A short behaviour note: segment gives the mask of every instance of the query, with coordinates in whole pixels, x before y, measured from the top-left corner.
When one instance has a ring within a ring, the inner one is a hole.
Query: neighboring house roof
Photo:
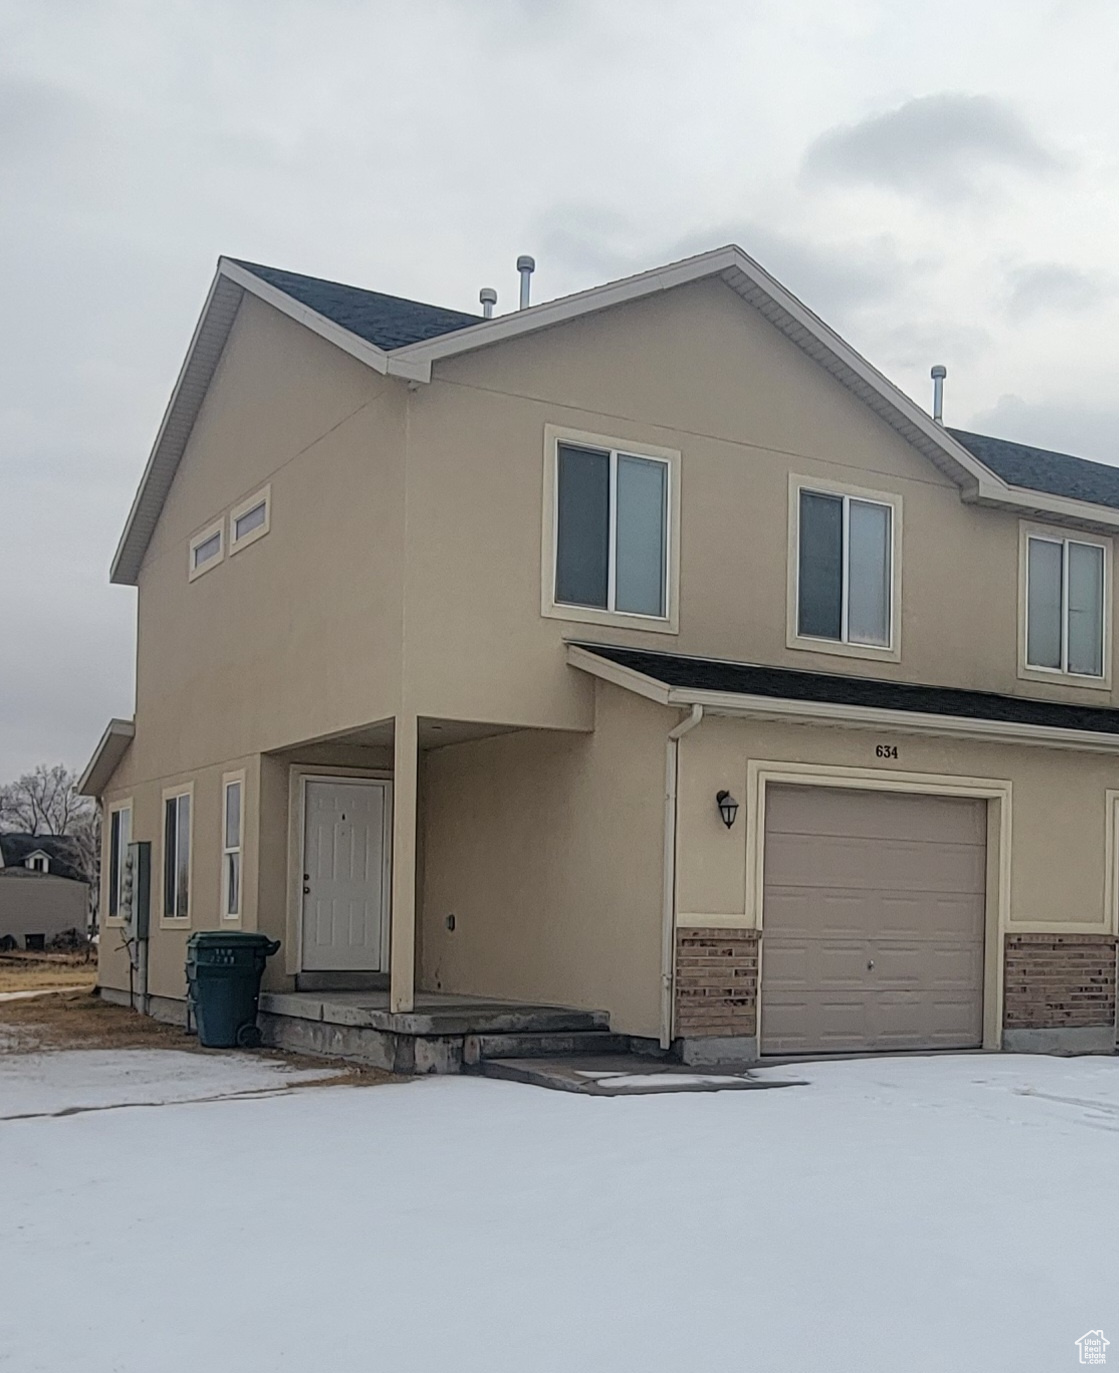
[[[26,860],[36,854],[45,854],[50,861],[49,875],[76,880],[85,880],[74,862],[75,852],[74,841],[67,836],[33,835],[22,833],[0,834],[0,852],[3,856],[3,866],[0,871],[4,875],[27,873],[31,876],[43,876],[25,867]]]
[[[75,787],[77,794],[96,797],[100,795],[121,761],[135,734],[135,726],[132,720],[113,718],[108,725]]]
[[[1066,454],[956,429],[949,429],[950,433],[985,465],[1011,485],[1048,493],[1052,495],[1119,509],[1119,467]]]
[[[925,723],[943,733],[947,719],[967,723],[966,733],[1000,733],[1008,730],[1039,734],[1072,747],[1091,747],[1098,743],[1119,750],[1119,709],[1081,706],[994,693],[774,667],[583,642],[568,644],[568,659],[572,665],[670,706],[703,705],[717,714],[746,713],[833,719],[850,723],[885,723],[884,717],[892,717],[900,729]],[[1095,736],[1091,744],[1082,736]]]
[[[1009,482],[888,380],[738,246],[729,245],[657,269],[488,320],[222,257],[132,506],[110,571],[113,582],[135,585],[148,544],[245,293],[255,295],[379,373],[427,384],[435,362],[470,350],[483,348],[704,279],[718,278],[869,407],[900,436],[959,485],[966,500],[1059,517],[1096,528],[1119,529],[1119,507],[1052,492],[1047,484]]]
[[[235,259],[237,264],[269,284],[361,338],[387,351],[420,342],[482,322],[481,316],[447,309],[365,289]]]

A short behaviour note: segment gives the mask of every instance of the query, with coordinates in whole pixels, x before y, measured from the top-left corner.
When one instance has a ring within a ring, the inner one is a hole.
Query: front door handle
[[[875,965],[873,959],[867,961],[867,970],[873,970]],[[309,890],[308,888],[304,888],[305,891]]]

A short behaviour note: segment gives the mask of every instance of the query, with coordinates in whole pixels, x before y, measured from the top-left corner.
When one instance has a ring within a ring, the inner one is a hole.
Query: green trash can
[[[186,970],[190,1010],[193,1014],[200,1044],[207,1047],[256,1047],[262,1042],[257,1020],[260,985],[266,960],[280,949],[280,943],[258,933],[235,931],[197,931],[188,939]]]

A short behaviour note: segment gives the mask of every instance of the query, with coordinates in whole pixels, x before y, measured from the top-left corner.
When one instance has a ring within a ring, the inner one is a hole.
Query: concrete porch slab
[[[469,1034],[570,1032],[609,1028],[608,1013],[557,1006],[503,1001],[448,993],[418,992],[414,1011],[406,1013],[391,1013],[387,989],[362,991],[261,993],[260,1010],[268,1014],[337,1025],[368,1028],[395,1034],[427,1036],[457,1036]]]
[[[572,1059],[489,1059],[479,1066],[484,1076],[590,1096],[613,1097],[670,1093],[756,1090],[807,1085],[803,1080],[760,1078],[747,1069],[699,1072],[685,1065],[624,1055]]]

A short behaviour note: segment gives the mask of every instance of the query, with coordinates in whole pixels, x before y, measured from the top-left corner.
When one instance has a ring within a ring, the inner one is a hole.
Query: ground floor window
[[[165,803],[163,871],[164,901],[163,912],[166,919],[189,919],[190,908],[191,794],[187,792],[167,797]]]
[[[243,842],[243,778],[238,776],[223,779],[223,797],[222,912],[224,918],[235,919],[241,915],[241,858]]]

